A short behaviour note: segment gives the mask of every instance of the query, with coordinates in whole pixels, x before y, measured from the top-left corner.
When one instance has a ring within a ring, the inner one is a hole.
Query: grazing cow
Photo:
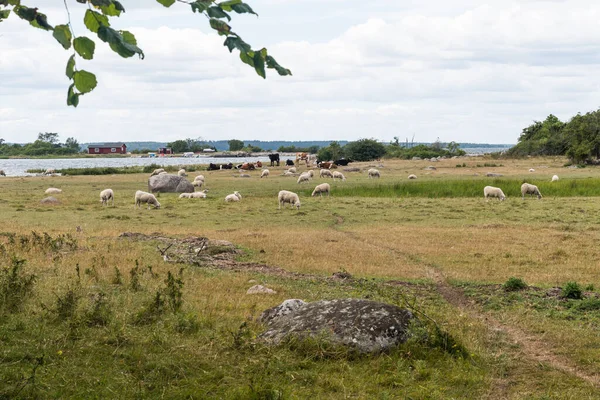
[[[281,165],[280,164],[280,158],[279,153],[275,153],[267,155],[269,158],[271,163],[271,167],[273,167],[276,162],[277,166]]]
[[[287,159],[286,162],[286,166],[294,166],[294,161],[290,160],[292,159]]]
[[[296,153],[296,164],[299,165],[300,161],[305,161],[306,165],[308,166],[309,163],[308,158],[308,153],[302,152],[298,152],[300,153]]]
[[[342,158],[340,159],[333,162],[333,163],[338,166],[347,166],[350,162],[354,162],[353,160],[349,159]]]
[[[329,161],[327,162],[321,162],[317,164],[318,167],[322,169],[331,169],[333,162]]]

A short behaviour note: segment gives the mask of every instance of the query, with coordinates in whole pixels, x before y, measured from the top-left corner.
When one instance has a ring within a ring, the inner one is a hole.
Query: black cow
[[[219,170],[220,169],[219,166],[213,163],[210,163],[207,169],[209,171],[215,170]]]
[[[286,162],[286,166],[294,166],[294,161],[290,160],[292,159],[287,159]]]
[[[273,154],[269,154],[268,156],[270,160],[271,164],[272,168],[276,162],[277,166],[281,165],[280,164],[280,158],[279,153],[275,153]]]
[[[209,163],[209,165],[207,169],[209,171],[225,169],[231,169],[233,168],[233,164],[232,163],[226,164],[219,164]]]
[[[334,164],[338,166],[347,166],[350,162],[354,162],[353,160],[349,159],[341,158],[343,159],[341,159],[334,161]]]
[[[221,164],[221,169],[233,169],[233,164],[231,163],[227,163],[229,164]]]

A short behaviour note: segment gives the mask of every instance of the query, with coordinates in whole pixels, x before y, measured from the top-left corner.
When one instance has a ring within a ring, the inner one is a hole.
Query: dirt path
[[[435,284],[439,293],[447,302],[472,318],[482,321],[489,328],[488,332],[503,332],[510,342],[519,346],[517,350],[506,350],[514,353],[515,358],[525,358],[535,363],[547,364],[554,369],[577,377],[587,382],[595,387],[600,389],[600,376],[588,374],[566,357],[559,356],[544,338],[531,332],[527,332],[518,327],[503,323],[483,311],[469,300],[461,290],[450,285],[439,267],[427,262],[412,254],[403,251],[366,240],[352,232],[341,229],[344,222],[343,217],[337,214],[332,214],[335,219],[332,228],[354,240],[389,251],[423,266],[426,274]],[[489,399],[504,399],[509,397],[510,379],[510,370],[507,377],[494,379],[492,386],[488,394]]]

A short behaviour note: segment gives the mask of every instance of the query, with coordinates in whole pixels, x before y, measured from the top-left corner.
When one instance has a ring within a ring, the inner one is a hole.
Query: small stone
[[[60,204],[60,201],[56,198],[52,196],[50,196],[45,198],[40,201],[41,204]]]
[[[248,289],[246,294],[276,294],[277,292],[272,289],[266,287],[262,285],[255,285]]]

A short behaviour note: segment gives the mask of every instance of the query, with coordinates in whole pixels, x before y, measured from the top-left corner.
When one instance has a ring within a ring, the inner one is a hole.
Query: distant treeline
[[[567,122],[560,121],[557,117],[551,114],[542,122],[536,121],[531,125],[524,128],[516,146],[511,149],[506,153],[510,156],[543,155],[566,155],[573,163],[595,163],[600,157],[600,109],[584,114],[579,113]]]

